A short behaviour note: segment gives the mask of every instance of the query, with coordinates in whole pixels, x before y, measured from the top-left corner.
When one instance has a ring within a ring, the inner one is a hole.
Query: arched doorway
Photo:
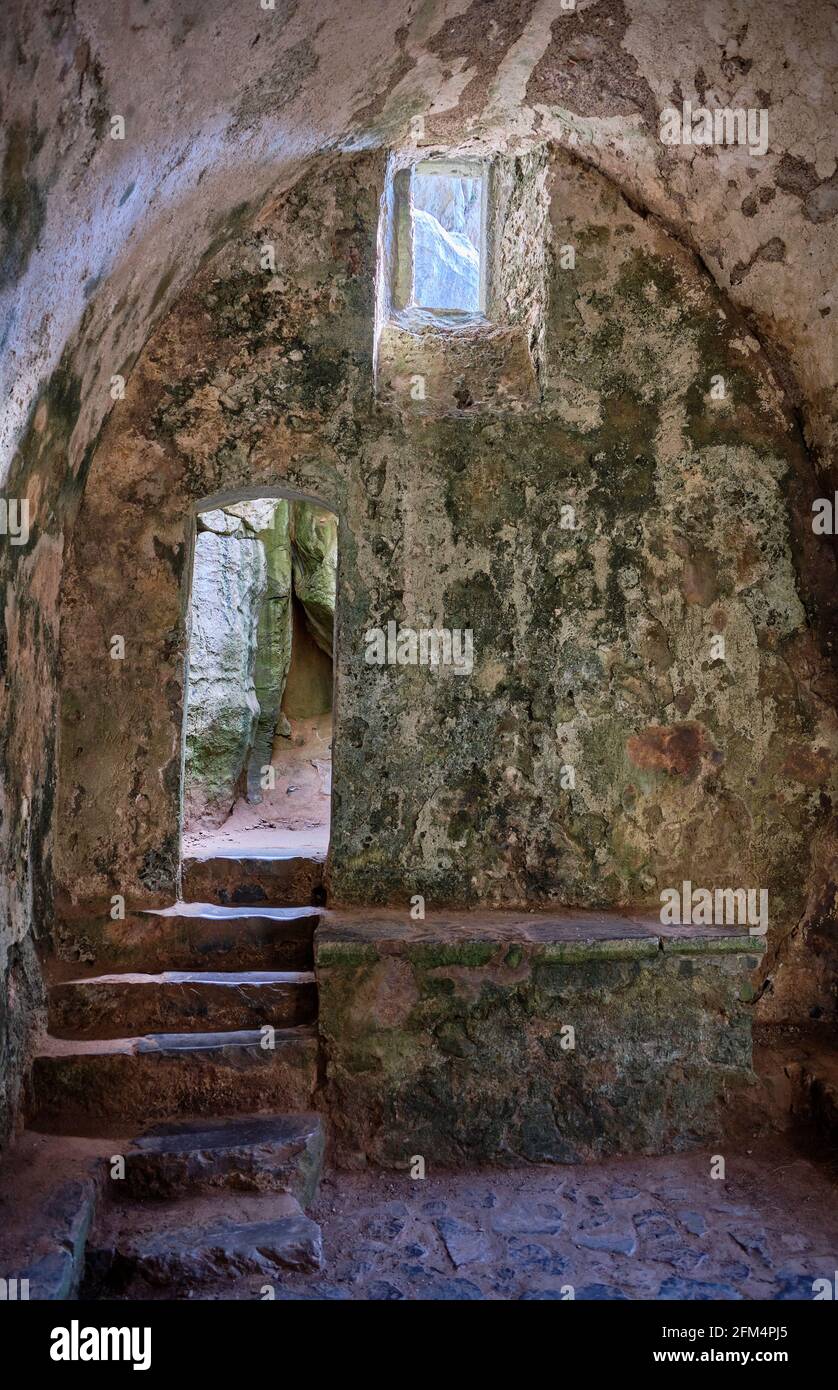
[[[260,489],[258,497],[248,490],[203,499],[194,505],[190,544],[190,581],[186,615],[187,652],[182,749],[181,859],[212,857],[259,859],[285,853],[325,859],[330,836],[335,650],[335,616],[338,574],[338,515],[319,499],[284,490]]]

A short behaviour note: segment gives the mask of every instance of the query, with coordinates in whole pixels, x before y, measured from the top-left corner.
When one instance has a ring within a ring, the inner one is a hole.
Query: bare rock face
[[[298,629],[331,659],[336,587],[337,517],[313,504],[264,497],[231,505],[199,515],[192,595],[184,809],[186,823],[221,823],[242,791],[253,804],[262,801],[262,776],[271,759],[292,659],[293,597],[299,598]],[[326,671],[329,704],[331,679]]]
[[[479,254],[467,236],[460,232],[447,230],[431,213],[417,208],[414,212],[415,263],[417,274],[417,302],[427,307],[472,311],[477,309],[479,301]]]
[[[253,672],[255,691],[259,706],[247,772],[247,799],[253,803],[262,800],[261,776],[263,768],[270,763],[274,738],[281,713],[281,705],[291,659],[292,629],[292,571],[289,521],[292,504],[283,499],[261,499],[229,510],[239,512],[253,527],[264,550],[266,566],[266,585],[258,616],[257,646]]]
[[[420,209],[434,217],[445,230],[464,235],[475,248],[479,243],[481,227],[481,200],[479,179],[462,175],[423,175],[417,172],[413,181],[413,198],[414,210]]]
[[[201,531],[197,537],[194,566],[189,657],[189,692],[186,723],[185,821],[205,819],[220,823],[230,810],[238,783],[251,748],[259,712],[254,679],[260,604],[266,587],[267,570],[264,547],[256,538]]]
[[[315,642],[327,655],[332,656],[336,587],[337,553],[337,520],[335,515],[306,502],[297,502],[293,508],[293,566],[294,590],[305,611],[307,626]]]

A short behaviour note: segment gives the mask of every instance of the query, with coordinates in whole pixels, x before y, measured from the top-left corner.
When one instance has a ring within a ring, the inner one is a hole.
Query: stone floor
[[[749,1152],[725,1152],[725,1179],[712,1178],[710,1151],[658,1158],[616,1159],[589,1165],[430,1173],[424,1180],[378,1170],[356,1173],[328,1170],[309,1214],[322,1228],[323,1268],[317,1273],[243,1274],[226,1258],[223,1284],[191,1278],[189,1250],[178,1285],[118,1287],[87,1279],[82,1298],[378,1300],[715,1299],[812,1299],[814,1279],[835,1279],[838,1268],[838,1154],[798,1147],[777,1138],[756,1143]],[[4,1161],[0,1186],[0,1253],[5,1268],[18,1272],[32,1257],[33,1233],[43,1225],[57,1183],[82,1179],[109,1154],[125,1152],[127,1141],[115,1138],[70,1138],[29,1132]],[[271,1221],[282,1215],[282,1194],[228,1191],[173,1201],[138,1200],[116,1203],[101,1197],[87,1244],[92,1271],[99,1251],[118,1235],[141,1240],[195,1223]],[[63,1244],[79,1222],[78,1212],[50,1214],[52,1245]]]
[[[289,1275],[274,1286],[256,1277],[195,1296],[242,1299],[478,1300],[617,1299],[808,1299],[814,1278],[832,1278],[838,1266],[838,1191],[835,1166],[803,1157],[786,1143],[774,1142],[757,1152],[726,1155],[726,1181],[710,1178],[710,1154],[612,1161],[582,1167],[447,1173],[416,1180],[402,1175],[330,1173],[310,1214],[323,1227],[324,1267],[320,1274]]]

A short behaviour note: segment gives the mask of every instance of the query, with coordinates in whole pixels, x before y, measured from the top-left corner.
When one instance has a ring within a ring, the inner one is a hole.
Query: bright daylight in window
[[[416,166],[412,172],[411,190],[412,242],[413,246],[412,305],[419,308],[479,312],[482,306],[484,185],[484,174],[470,166],[428,161]]]

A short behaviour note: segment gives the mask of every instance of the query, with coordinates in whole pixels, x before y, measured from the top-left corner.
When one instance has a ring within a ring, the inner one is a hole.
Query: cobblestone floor
[[[833,1278],[838,1265],[838,1189],[834,1164],[813,1162],[777,1142],[757,1152],[725,1155],[726,1180],[712,1179],[710,1153],[635,1160],[622,1159],[578,1168],[554,1167],[429,1175],[424,1181],[390,1174],[329,1174],[311,1215],[322,1225],[326,1266],[320,1275],[290,1277],[275,1289],[276,1298],[355,1299],[666,1299],[811,1299],[814,1279]]]

